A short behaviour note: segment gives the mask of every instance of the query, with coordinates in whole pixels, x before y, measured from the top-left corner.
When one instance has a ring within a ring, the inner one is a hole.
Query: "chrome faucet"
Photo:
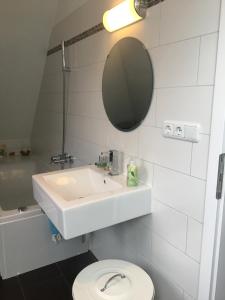
[[[113,176],[122,174],[123,172],[123,167],[124,157],[123,152],[116,150],[110,150],[109,153],[109,174]]]

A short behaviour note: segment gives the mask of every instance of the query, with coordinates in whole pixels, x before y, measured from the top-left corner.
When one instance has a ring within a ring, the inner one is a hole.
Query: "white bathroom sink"
[[[149,186],[141,185],[131,188],[126,186],[126,179],[124,175],[116,176],[110,176],[104,171],[94,166],[85,166],[77,168],[35,175],[33,177],[33,189],[34,197],[49,218],[57,228],[65,239],[68,239],[88,233],[150,213],[151,211],[151,190]]]

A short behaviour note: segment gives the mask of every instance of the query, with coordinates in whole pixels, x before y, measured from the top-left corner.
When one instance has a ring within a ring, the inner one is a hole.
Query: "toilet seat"
[[[79,273],[73,285],[72,291],[74,300],[135,300],[139,299],[146,300],[152,300],[154,297],[154,287],[151,279],[146,272],[139,267],[131,263],[119,260],[104,260],[94,263],[87,267]]]

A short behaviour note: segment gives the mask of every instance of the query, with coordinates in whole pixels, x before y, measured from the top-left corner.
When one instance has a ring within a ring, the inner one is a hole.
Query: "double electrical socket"
[[[163,131],[163,136],[169,138],[183,140],[192,142],[196,143],[200,141],[200,125],[196,123],[183,122],[177,121],[166,121],[164,122]]]

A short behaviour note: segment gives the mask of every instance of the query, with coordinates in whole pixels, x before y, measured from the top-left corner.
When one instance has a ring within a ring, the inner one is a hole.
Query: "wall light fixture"
[[[105,12],[103,16],[103,22],[104,26],[107,31],[112,32],[124,27],[141,20],[146,17],[146,13],[147,9],[148,8],[157,4],[165,0],[125,0],[113,8]]]

